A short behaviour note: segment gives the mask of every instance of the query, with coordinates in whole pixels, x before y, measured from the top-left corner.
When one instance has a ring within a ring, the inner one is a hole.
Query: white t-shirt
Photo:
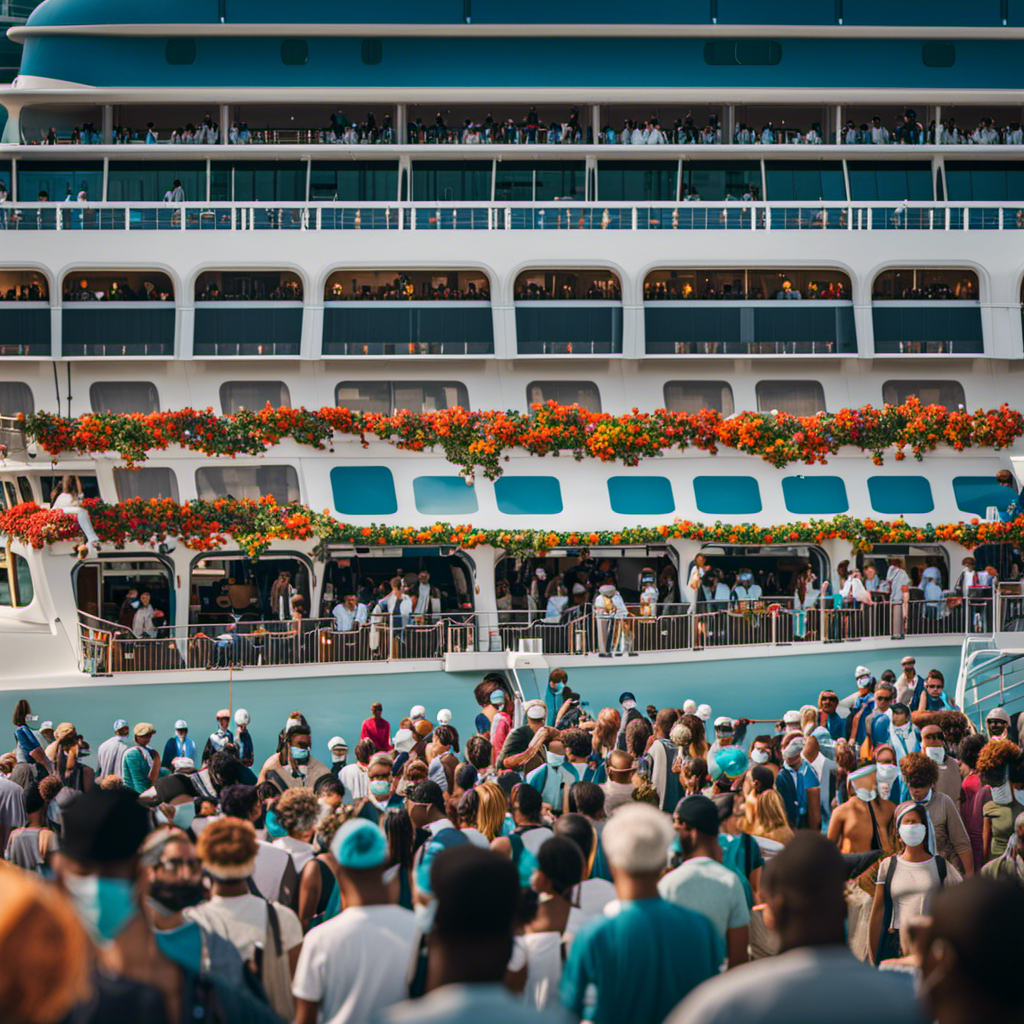
[[[318,1021],[322,1024],[364,1024],[384,1009],[406,998],[408,973],[416,930],[413,912],[396,905],[353,906],[308,933],[298,961],[293,983],[294,997],[319,1004]]]
[[[268,899],[279,900],[281,887],[291,856],[289,852],[263,840],[258,840],[258,848],[253,875],[253,881],[262,896]]]
[[[284,836],[273,841],[272,845],[289,853],[292,858],[296,872],[300,876],[306,864],[314,857],[312,844],[295,839],[290,836]]]
[[[897,856],[895,870],[892,876],[890,886],[893,908],[890,928],[898,930],[901,922],[923,914],[930,895],[939,889],[939,878],[935,856],[923,862],[912,862]],[[945,886],[962,882],[962,877],[955,867],[947,862]],[[876,885],[884,885],[893,857],[880,862]]]
[[[603,914],[607,905],[617,898],[615,887],[611,882],[600,878],[591,878],[582,882],[571,895],[573,904],[566,927],[566,935],[573,936],[592,918]]]
[[[750,914],[744,890],[737,874],[709,857],[693,857],[665,876],[658,883],[659,894],[665,899],[677,905],[703,914],[710,919],[724,940],[729,929],[749,926]]]
[[[346,791],[345,798],[347,802],[353,802],[369,795],[369,783],[367,772],[356,762],[342,767],[338,777]]]
[[[464,835],[472,845],[476,845],[482,848],[490,848],[490,843],[486,837],[477,829],[473,827],[468,827],[461,829]]]
[[[563,935],[558,932],[551,932],[526,933],[520,937],[526,955],[527,979],[522,998],[527,1004],[541,1010],[559,1005],[558,996],[563,964],[562,949]]]
[[[234,945],[244,961],[252,960],[256,943],[265,945],[267,929],[267,902],[259,897],[249,894],[230,897],[212,896],[208,902],[184,910],[185,917],[220,935]],[[275,902],[274,906],[279,922],[283,950],[287,951],[302,944],[303,938],[302,928],[298,918],[293,911]]]

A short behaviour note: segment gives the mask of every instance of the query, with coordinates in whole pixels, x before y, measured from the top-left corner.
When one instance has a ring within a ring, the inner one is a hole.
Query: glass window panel
[[[468,390],[461,382],[437,381],[409,382],[367,381],[343,381],[336,388],[335,397],[337,405],[347,407],[353,411],[387,413],[400,409],[416,412],[430,412],[457,406],[469,408]]]
[[[56,162],[18,160],[18,196],[25,201],[36,201],[39,191],[45,189],[51,202],[63,202],[68,194],[77,195],[80,190],[85,189],[89,198],[96,200],[102,198],[102,186],[103,168],[102,161],[76,161]]]
[[[19,413],[23,413],[27,416],[34,413],[34,403],[31,389],[26,383],[15,381],[0,381],[0,415],[7,416],[15,416]]]
[[[264,409],[268,403],[273,408],[290,405],[290,393],[286,383],[279,381],[225,381],[220,388],[220,397],[223,413],[227,415],[235,414],[243,408],[256,411]]]
[[[560,162],[554,163],[537,163],[536,168],[536,188],[535,201],[544,202],[560,198],[574,198],[581,201],[586,197],[585,171],[585,163],[581,161],[577,162]]]
[[[766,380],[757,382],[756,388],[757,406],[759,411],[767,411],[776,410],[796,416],[811,416],[826,409],[822,384],[816,381],[780,380]]]
[[[136,381],[112,381],[110,382],[95,382],[90,385],[90,402],[93,412],[130,413],[150,414],[161,411],[157,387],[152,382]]]
[[[682,183],[685,191],[694,192],[703,200],[718,201],[725,199],[727,195],[738,199],[748,191],[751,185],[756,186],[762,195],[760,162],[750,161],[733,161],[718,163],[710,161],[695,161],[684,161],[682,171]]]
[[[985,519],[989,507],[994,506],[1001,512],[1005,512],[1016,497],[1016,493],[1011,487],[999,484],[990,476],[979,477],[975,476],[962,476],[953,478],[953,487],[958,509]]]
[[[336,198],[340,201],[394,201],[397,195],[398,165],[397,161],[317,161],[312,164],[310,180],[310,200],[330,201]]]
[[[230,164],[213,162],[211,166],[210,201],[223,201],[228,202],[232,200],[232,169]]]
[[[625,515],[651,515],[672,513],[675,509],[675,503],[671,483],[668,478],[659,476],[619,476],[609,478],[607,482],[610,505],[614,513]]]
[[[713,409],[728,417],[734,413],[733,393],[730,385],[724,381],[667,381],[664,386],[664,400],[666,409],[673,412],[697,413],[704,409]]]
[[[424,514],[460,514],[477,512],[479,507],[474,485],[467,486],[465,479],[460,476],[423,476],[414,478],[413,483],[414,498],[417,511]]]
[[[25,607],[32,603],[34,595],[34,589],[29,566],[25,559],[13,553],[8,556],[4,551],[0,549],[0,607]],[[17,593],[12,595],[10,585],[10,578],[8,572],[7,557],[11,558]]]
[[[495,175],[495,200],[508,202],[533,201],[534,195],[534,173],[537,168],[536,162],[510,161],[501,161],[496,164]]]
[[[196,471],[196,483],[199,499],[209,501],[229,496],[238,499],[256,500],[267,495],[273,495],[277,504],[282,505],[301,500],[297,474],[294,467],[286,465],[262,465],[258,466],[224,466],[205,467]]]
[[[949,409],[956,409],[966,405],[964,389],[960,382],[947,380],[921,380],[906,379],[885,381],[882,392],[884,403],[892,405],[903,404],[911,395],[916,396],[924,405],[935,404],[942,405]]]
[[[489,201],[491,197],[491,184],[492,166],[491,161],[413,161],[413,199],[417,201],[455,202],[462,201]]]
[[[758,482],[754,477],[699,476],[692,479],[696,504],[699,511],[706,514],[725,515],[741,515],[759,513],[762,508]]]
[[[305,201],[306,164],[298,162],[270,162],[240,161],[234,164],[234,201]]]
[[[114,478],[118,501],[124,501],[135,498],[146,500],[154,499],[169,499],[179,502],[179,495],[175,473],[172,469],[164,467],[145,467],[134,469],[114,469]]]
[[[495,482],[494,487],[497,506],[499,511],[508,515],[519,515],[558,514],[563,511],[563,502],[558,478],[549,476],[532,476],[512,477],[504,475]]]
[[[950,201],[996,201],[1024,199],[1024,169],[1019,162],[985,162],[947,161],[944,166],[947,191]]]
[[[159,202],[172,187],[175,179],[181,181],[186,201],[202,201],[206,199],[206,161],[172,162],[140,161],[112,161],[108,167],[108,201],[130,201]]]
[[[905,199],[926,201],[933,199],[933,188],[930,164],[923,162],[908,162],[850,161],[847,166],[852,200],[901,200]]]
[[[846,512],[850,509],[844,479],[836,476],[815,477],[811,476],[796,475],[784,477],[782,482],[785,505],[788,511],[794,514],[809,515],[837,514]]]
[[[598,162],[598,196],[601,201],[674,201],[676,197],[678,165],[675,161],[646,162],[632,161],[603,161]]]
[[[336,406],[346,407],[355,412],[388,414],[391,410],[391,387],[388,381],[365,381],[338,383],[335,393]]]
[[[817,163],[806,161],[772,161],[765,164],[767,195],[770,200],[842,200],[846,198],[842,164],[838,161]]]
[[[553,401],[560,405],[569,405],[578,404],[583,408],[593,412],[601,412],[600,392],[597,385],[590,381],[532,381],[527,387],[527,405],[542,404]]]
[[[56,497],[55,490],[60,487],[62,480],[60,475],[40,476],[40,486],[44,501],[53,501]],[[97,498],[101,497],[97,478],[95,474],[86,475],[76,474],[81,484],[83,493],[85,498]]]
[[[919,476],[899,476],[888,475],[868,477],[869,496],[872,509],[878,513],[890,515],[922,514],[934,511],[934,504],[930,484],[927,478]]]
[[[335,508],[339,513],[349,515],[390,515],[397,512],[397,498],[391,469],[378,466],[347,466],[332,468],[330,478]]]

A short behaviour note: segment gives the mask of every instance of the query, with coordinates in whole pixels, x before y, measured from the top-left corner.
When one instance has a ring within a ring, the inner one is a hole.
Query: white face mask
[[[907,823],[899,825],[899,834],[906,846],[911,847],[919,846],[925,839],[927,835],[927,828],[925,824],[911,823]]]
[[[621,706],[627,711],[633,709],[636,705],[635,701],[631,700],[623,701]]]
[[[1004,782],[998,786],[991,787],[991,792],[993,801],[1000,805],[1007,806],[1011,804],[1013,800],[1013,790],[1011,784],[1007,781]]]
[[[942,764],[945,760],[946,756],[945,748],[941,747],[926,747],[924,751],[928,757],[938,764]]]
[[[878,764],[876,767],[876,776],[879,784],[890,784],[895,781],[899,773],[898,767],[894,764]]]
[[[765,764],[769,759],[769,753],[763,749],[757,748],[751,751],[750,755],[752,762],[759,764]]]
[[[873,788],[869,790],[857,787],[854,788],[854,793],[857,798],[865,802],[870,802],[876,799],[878,795],[877,790]]]

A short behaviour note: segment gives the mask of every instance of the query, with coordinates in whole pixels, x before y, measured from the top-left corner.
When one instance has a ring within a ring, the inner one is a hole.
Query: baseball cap
[[[535,720],[542,720],[546,717],[547,711],[546,704],[542,702],[533,702],[526,709],[526,717]]]
[[[328,749],[332,749],[337,746],[347,747],[348,746],[344,739],[340,736],[333,736],[328,743]]]
[[[180,719],[175,722],[174,730],[186,730],[188,727],[186,720]]]
[[[679,821],[691,826],[701,833],[707,835],[717,835],[719,828],[719,817],[717,807],[711,799],[703,795],[695,794],[681,799],[675,808],[674,815]]]
[[[716,761],[723,774],[730,778],[736,778],[746,770],[748,761],[746,753],[738,747],[730,745],[720,750],[716,756]]]
[[[1001,721],[1009,724],[1010,720],[1010,717],[1007,711],[1002,707],[995,708],[986,715],[986,721]]]
[[[915,657],[911,655],[906,655],[901,661],[901,665],[905,666],[909,664],[916,664],[916,661]],[[860,672],[860,669],[857,670]]]
[[[436,715],[436,720],[438,724],[449,724],[452,719],[452,711],[446,708],[441,708]]]
[[[701,704],[696,711],[696,716],[703,721],[706,722],[710,719],[712,710],[710,705],[706,704]]]
[[[416,742],[416,737],[412,730],[406,729],[399,729],[394,736],[394,748],[400,752],[407,752],[411,751]]]
[[[119,730],[124,728],[128,728],[129,724],[127,720],[119,719],[114,722],[113,728],[115,732]]]
[[[47,720],[41,723],[38,728],[38,732],[44,733],[48,731],[52,732],[54,728],[52,721]]]
[[[426,715],[425,707],[421,705],[416,705],[411,708],[409,716],[412,720],[420,719],[424,719]]]
[[[635,702],[636,699],[634,694],[630,691],[626,691],[621,693],[618,700],[619,704],[621,704],[627,700],[631,700]]]
[[[727,716],[721,716],[716,718],[714,724],[715,728],[721,728],[732,729],[734,725],[733,720]]]
[[[573,587],[572,593],[575,595],[586,594],[586,587],[581,584],[577,583]]]
[[[869,669],[867,667],[860,665],[855,670],[855,679],[859,680],[864,677],[870,678],[871,674]]]
[[[382,830],[365,819],[354,819],[346,822],[340,827],[331,844],[331,852],[341,867],[356,870],[364,870],[382,867],[388,857],[387,841]]]
[[[181,756],[173,758],[171,762],[171,766],[174,772],[180,772],[190,770],[195,771],[195,764],[193,758]]]
[[[785,724],[792,724],[799,725],[801,721],[801,716],[799,711],[795,710],[787,710],[782,719]]]

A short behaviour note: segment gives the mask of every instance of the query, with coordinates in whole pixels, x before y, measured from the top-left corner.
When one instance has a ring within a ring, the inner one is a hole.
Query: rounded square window
[[[290,38],[283,40],[281,47],[281,57],[283,64],[288,65],[299,66],[307,64],[309,55],[307,40]]]
[[[378,39],[367,39],[362,41],[361,52],[361,58],[363,63],[369,65],[376,65],[381,63],[382,59],[382,41]]]

